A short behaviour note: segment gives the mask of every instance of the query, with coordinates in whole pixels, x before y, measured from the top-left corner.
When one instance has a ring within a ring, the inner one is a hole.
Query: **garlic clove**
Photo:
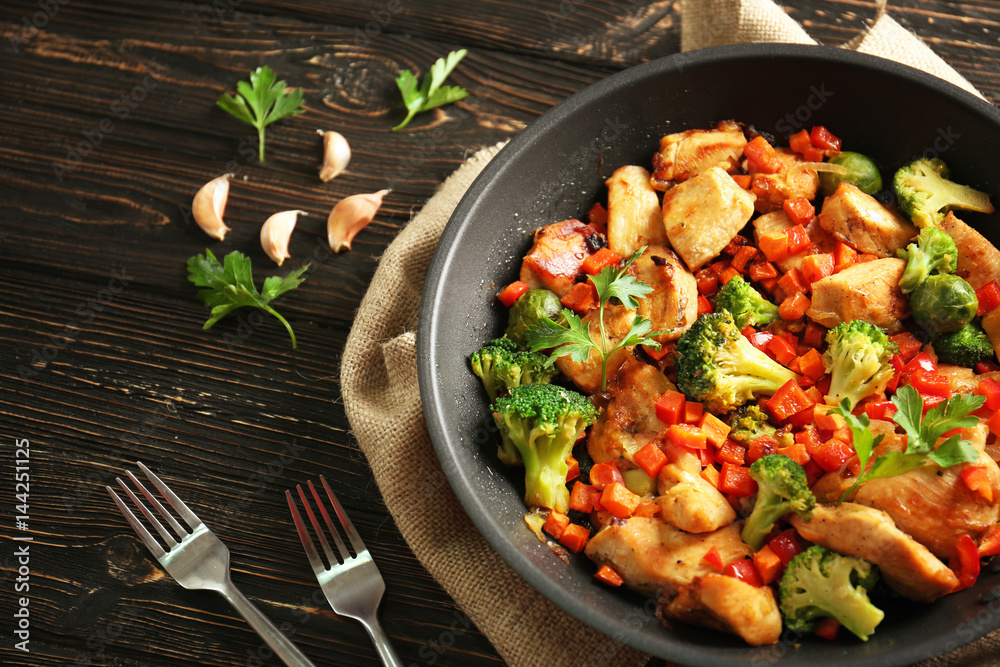
[[[222,219],[228,198],[230,182],[233,174],[223,174],[202,186],[195,195],[192,206],[192,214],[199,227],[211,237],[221,241],[230,229],[225,224]]]
[[[269,258],[281,267],[284,260],[290,257],[288,247],[291,234],[296,224],[298,215],[307,215],[306,211],[296,210],[289,210],[274,214],[265,221],[260,231],[260,241],[263,249]]]
[[[345,170],[351,160],[351,149],[345,137],[337,132],[316,130],[323,138],[323,161],[320,167],[319,176],[323,182],[327,182],[337,176]]]
[[[351,242],[355,235],[371,222],[381,205],[383,198],[392,190],[384,189],[375,193],[352,195],[341,200],[332,210],[328,219],[328,238],[331,248],[336,252],[351,249]]]

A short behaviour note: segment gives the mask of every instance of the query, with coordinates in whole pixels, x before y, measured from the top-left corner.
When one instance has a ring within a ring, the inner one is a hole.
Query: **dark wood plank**
[[[439,184],[473,149],[513,135],[557,102],[616,69],[678,51],[680,4],[672,1],[516,2],[497,0],[248,2],[12,0],[0,7],[4,84],[0,89],[0,315],[0,427],[8,460],[16,438],[31,441],[31,657],[0,645],[3,664],[253,665],[265,654],[255,633],[216,595],[182,589],[162,571],[115,512],[104,489],[139,457],[158,471],[230,546],[235,580],[275,621],[290,623],[302,648],[320,664],[371,665],[376,656],[360,625],[336,616],[321,598],[290,522],[282,492],[322,473],[331,479],[388,580],[382,618],[406,664],[485,665],[502,663],[492,647],[413,557],[383,505],[366,464],[350,434],[337,383],[339,355],[380,253]],[[203,332],[206,313],[186,279],[185,259],[209,247],[219,255],[237,248],[252,258],[258,279],[279,272],[258,248],[258,228],[268,214],[291,207],[308,211],[293,237],[291,267],[312,260],[316,265],[304,286],[278,303],[300,340],[294,352],[280,323],[245,312]],[[1000,3],[899,1],[892,12],[995,102],[1000,99],[996,61]],[[304,88],[308,113],[269,130],[267,163],[257,163],[249,129],[213,107],[218,95],[259,64],[269,64],[290,83]],[[388,131],[404,114],[392,79],[404,68],[422,71],[448,48],[471,49],[453,80],[473,91],[468,101],[418,117],[409,133]],[[393,188],[374,222],[357,237],[352,252],[332,256],[325,244],[325,216],[343,195]],[[798,0],[786,8],[824,43],[846,42],[874,11],[875,2]],[[223,172],[236,172],[226,218],[233,230],[224,243],[211,242],[189,219],[186,209],[199,185]],[[315,129],[340,129],[350,140],[355,155],[348,173],[325,185],[316,178],[320,141]],[[16,567],[9,548],[0,559],[0,607],[12,608]],[[2,507],[16,505],[10,485],[0,485]]]

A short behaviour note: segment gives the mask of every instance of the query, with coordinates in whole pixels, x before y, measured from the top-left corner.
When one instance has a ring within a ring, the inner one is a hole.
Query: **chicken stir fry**
[[[522,262],[520,276],[497,295],[508,310],[507,332],[472,355],[473,371],[483,380],[502,439],[496,455],[506,465],[523,467],[528,521],[544,522],[537,534],[593,561],[600,586],[625,586],[656,600],[663,625],[693,624],[736,635],[751,646],[774,644],[785,629],[827,640],[867,641],[885,615],[878,605],[889,594],[926,604],[976,584],[982,559],[1000,554],[1000,251],[976,230],[973,216],[993,213],[988,195],[954,181],[941,160],[917,159],[885,179],[871,158],[841,149],[841,139],[819,126],[778,141],[733,120],[663,136],[650,165],[622,165],[607,179],[607,202],[592,205],[585,216],[542,225]]]

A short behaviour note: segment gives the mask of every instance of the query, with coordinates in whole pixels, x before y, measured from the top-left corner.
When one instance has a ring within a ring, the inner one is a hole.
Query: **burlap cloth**
[[[554,667],[598,664],[587,656],[601,656],[600,664],[624,667],[645,665],[650,657],[603,636],[555,607],[511,570],[473,527],[444,479],[423,421],[417,378],[415,343],[421,292],[435,246],[450,215],[473,180],[502,146],[484,147],[452,174],[386,250],[360,307],[344,351],[341,374],[342,393],[352,430],[367,458],[386,505],[417,558],[491,642],[508,664]],[[710,46],[751,42],[815,43],[802,28],[771,0],[683,0],[682,47],[684,51]],[[878,20],[850,46],[858,51],[894,59],[937,75],[977,94],[970,84],[915,37],[880,9]],[[1000,663],[1000,631],[940,658],[921,663],[921,667],[983,667]]]

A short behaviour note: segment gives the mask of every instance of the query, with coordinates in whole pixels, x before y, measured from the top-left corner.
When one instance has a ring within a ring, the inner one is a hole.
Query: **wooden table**
[[[270,665],[260,640],[219,596],[183,589],[161,570],[112,505],[104,487],[140,459],[159,472],[231,548],[234,581],[275,621],[295,628],[295,640],[317,664],[372,665],[377,658],[362,628],[311,597],[318,590],[290,521],[283,491],[323,473],[332,481],[386,577],[383,621],[406,665],[485,665],[502,663],[491,646],[415,559],[383,505],[368,468],[349,431],[338,387],[339,355],[380,254],[441,181],[476,148],[511,136],[559,101],[615,70],[679,51],[679,2],[586,1],[326,0],[176,2],[169,0],[6,0],[0,8],[0,247],[2,380],[0,384],[4,529],[0,594],[6,629],[21,596],[30,600],[30,655],[14,649],[18,640],[5,630],[0,662],[11,665]],[[208,247],[220,256],[237,248],[252,258],[258,278],[280,272],[261,252],[257,233],[264,218],[285,208],[309,211],[292,238],[292,267],[313,256],[320,259],[304,285],[278,303],[299,336],[295,352],[281,324],[244,310],[203,332],[207,312],[186,279],[185,260]],[[995,103],[1000,102],[1000,0],[959,3],[907,0],[891,3],[893,16],[914,31]],[[305,92],[306,113],[269,130],[266,163],[254,159],[251,130],[215,108],[216,98],[262,63]],[[389,131],[405,115],[393,79],[405,67],[424,72],[434,59],[462,46],[470,51],[452,79],[473,93],[458,105],[417,117],[408,132]],[[352,251],[333,256],[325,250],[325,218],[340,197],[388,187],[393,190],[374,222],[357,237]],[[800,0],[788,10],[828,45],[849,40],[875,12],[873,2]],[[187,208],[200,185],[223,172],[235,172],[226,219],[233,230],[222,244],[211,240],[191,221]],[[355,153],[348,173],[325,185],[315,177],[321,147],[315,129],[338,129],[348,137]],[[15,499],[16,446],[30,442],[30,497]],[[14,553],[30,545],[26,577]],[[15,528],[16,514],[26,514],[27,531]]]

